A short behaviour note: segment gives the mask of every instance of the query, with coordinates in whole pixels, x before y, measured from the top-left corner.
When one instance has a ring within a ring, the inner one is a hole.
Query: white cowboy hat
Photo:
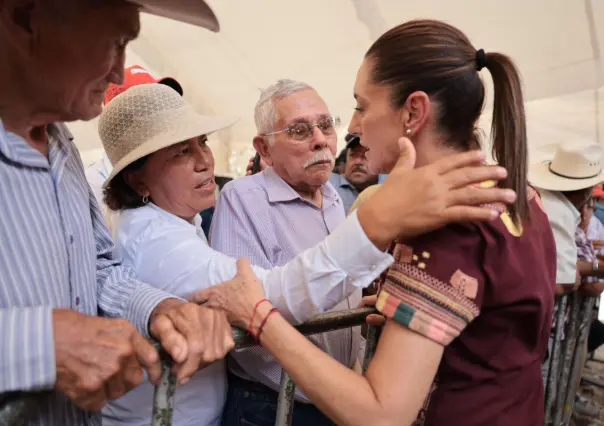
[[[99,120],[99,135],[107,155],[113,166],[113,170],[103,185],[105,189],[112,179],[128,165],[156,151],[201,135],[206,135],[231,126],[238,121],[239,117],[224,117],[199,115],[174,89],[162,84],[146,84],[133,87],[114,98],[103,111]]]
[[[604,173],[602,169],[602,157],[604,153],[604,148],[597,144],[579,145],[558,145],[552,160],[536,164],[529,167],[529,182],[538,188],[556,191],[573,191],[592,187],[604,181]]]
[[[127,0],[141,6],[141,11],[152,14],[203,27],[212,31],[218,32],[220,28],[217,18],[205,1],[201,0]]]

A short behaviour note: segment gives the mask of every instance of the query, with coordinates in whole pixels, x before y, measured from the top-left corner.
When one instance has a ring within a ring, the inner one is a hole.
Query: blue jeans
[[[229,379],[227,399],[222,420],[222,426],[275,426],[278,400],[278,393],[259,383],[248,381],[229,373]],[[292,426],[336,426],[312,404],[295,402],[294,406]]]

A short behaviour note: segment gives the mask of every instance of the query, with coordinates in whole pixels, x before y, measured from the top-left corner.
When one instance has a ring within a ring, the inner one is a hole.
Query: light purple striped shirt
[[[236,258],[247,257],[254,264],[267,269],[285,264],[301,252],[319,243],[345,220],[345,214],[341,198],[329,182],[322,186],[323,206],[319,209],[304,199],[279,176],[271,167],[256,175],[238,179],[227,184],[220,195],[212,222],[211,246],[217,250]],[[255,380],[278,392],[281,375],[281,368],[268,352],[260,347],[235,351],[229,359],[229,367],[234,374],[249,380]],[[352,329],[345,329],[309,337],[317,346],[348,367],[353,367],[361,342],[360,327]],[[345,310],[357,307],[361,299],[360,289],[334,307],[331,311]],[[298,388],[295,396],[299,401],[310,402]],[[307,294],[310,300],[319,295]]]
[[[148,335],[147,324],[151,311],[168,294],[138,282],[130,269],[124,267],[111,255],[114,246],[96,201],[87,183],[80,157],[69,133],[64,125],[49,126],[49,159],[30,147],[24,139],[6,131],[0,119],[0,243],[0,341],[0,393],[13,391],[50,390],[55,386],[56,373],[52,318],[52,308],[68,308],[89,315],[124,318],[132,322],[143,335]],[[83,412],[62,395],[54,392],[46,405],[40,407],[35,419],[28,425],[101,425],[100,414]]]

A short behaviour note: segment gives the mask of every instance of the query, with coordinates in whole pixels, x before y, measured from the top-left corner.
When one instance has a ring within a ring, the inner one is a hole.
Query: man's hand
[[[79,407],[85,410],[96,412],[101,410],[108,401],[115,399],[141,384],[143,380],[143,367],[147,370],[152,381],[157,382],[163,373],[157,352],[151,344],[138,333],[132,324],[125,320],[117,319],[109,319],[84,315],[74,311],[55,309],[53,313],[53,324],[57,375],[55,389],[65,394]]]
[[[167,299],[159,304],[152,314],[150,321],[150,333],[159,340],[163,347],[171,356],[175,362],[173,372],[177,375],[177,379],[180,384],[185,384],[196,371],[217,360],[224,358],[229,351],[233,349],[234,343],[231,327],[228,322],[226,314],[220,310],[216,310],[190,303],[186,303],[176,299]]]
[[[415,150],[412,143],[406,137],[399,140],[401,156],[387,179],[371,198],[371,202],[362,204],[358,210],[358,218],[366,234],[377,247],[384,249],[396,238],[408,238],[434,230],[453,222],[476,221],[486,221],[495,219],[500,213],[487,207],[477,207],[481,205],[500,202],[508,204],[515,202],[516,194],[513,190],[497,188],[483,188],[476,185],[482,182],[492,180],[499,181],[507,176],[507,171],[501,167],[480,165],[486,160],[483,152],[475,151],[448,156],[432,164],[415,169]]]

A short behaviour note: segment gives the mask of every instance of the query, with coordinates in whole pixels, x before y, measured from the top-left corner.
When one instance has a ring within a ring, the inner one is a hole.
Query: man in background
[[[551,162],[541,163],[532,165],[529,171],[529,181],[540,190],[542,204],[550,222],[556,242],[557,252],[557,295],[562,295],[577,289],[581,279],[581,275],[602,276],[604,272],[599,270],[599,264],[583,265],[580,275],[578,268],[578,256],[575,238],[575,232],[581,221],[580,212],[592,195],[594,187],[604,181],[601,162],[604,151],[602,147],[596,144],[590,145],[581,145],[570,144],[559,146]]]
[[[367,149],[360,144],[360,138],[356,135],[348,134],[346,137],[347,144],[344,152],[346,157],[343,174],[332,173],[329,180],[339,194],[343,202],[344,209],[346,214],[349,212],[354,202],[362,191],[368,187],[378,183],[378,175],[371,173],[368,168],[368,161],[366,155]]]

